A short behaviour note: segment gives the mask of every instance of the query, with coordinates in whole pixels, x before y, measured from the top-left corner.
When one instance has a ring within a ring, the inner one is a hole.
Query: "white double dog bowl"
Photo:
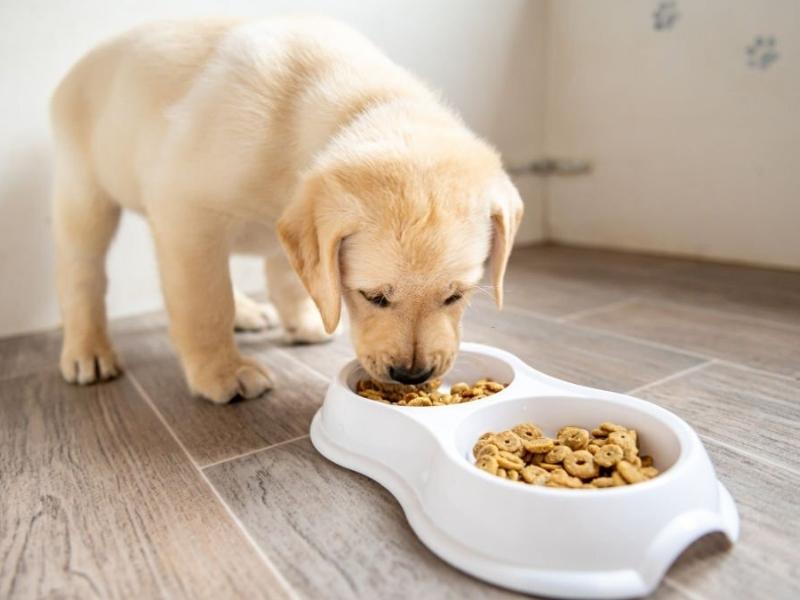
[[[311,440],[320,453],[337,464],[366,475],[388,489],[400,503],[413,530],[432,551],[452,565],[479,578],[518,591],[556,597],[585,598],[643,597],[655,589],[669,566],[688,545],[708,532],[721,531],[734,543],[739,533],[738,513],[730,495],[716,477],[713,466],[696,433],[681,418],[653,404],[632,397],[568,383],[536,371],[511,354],[487,346],[465,343],[445,383],[490,378],[510,385],[495,396],[464,404],[435,407],[399,407],[368,400],[352,392],[357,380],[366,376],[355,361],[346,366],[329,388],[323,405],[312,421]],[[522,422],[535,422],[551,436],[563,425],[578,425],[591,429],[604,420],[620,423],[638,430],[642,453],[652,455],[663,474],[647,482],[619,488],[572,490],[532,486],[495,477],[476,468],[470,450],[483,432],[504,430]]]

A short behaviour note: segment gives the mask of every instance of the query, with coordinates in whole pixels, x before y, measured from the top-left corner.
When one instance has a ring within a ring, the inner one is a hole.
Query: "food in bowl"
[[[638,435],[635,430],[610,422],[605,422],[590,431],[581,427],[567,426],[560,429],[555,438],[546,437],[540,428],[532,423],[522,423],[510,429],[499,433],[487,432],[479,438],[473,449],[477,467],[495,476],[532,485],[573,489],[587,489],[617,487],[639,483],[656,477],[659,473],[651,456],[640,456]]]
[[[414,407],[450,405],[473,401],[490,396],[503,390],[507,385],[485,378],[477,381],[471,386],[461,381],[451,386],[449,392],[442,392],[437,389],[441,386],[441,382],[438,378],[419,385],[408,385],[378,382],[368,379],[359,380],[356,386],[356,392],[362,397],[389,404]]]

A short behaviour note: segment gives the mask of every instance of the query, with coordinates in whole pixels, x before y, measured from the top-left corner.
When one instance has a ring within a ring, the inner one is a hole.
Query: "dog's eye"
[[[365,291],[360,291],[361,295],[370,303],[379,307],[384,308],[390,305],[388,300],[385,296],[381,294],[373,295],[368,295]]]
[[[446,299],[445,298],[444,304],[449,306],[461,299],[463,296],[463,294],[459,292],[453,294]]]

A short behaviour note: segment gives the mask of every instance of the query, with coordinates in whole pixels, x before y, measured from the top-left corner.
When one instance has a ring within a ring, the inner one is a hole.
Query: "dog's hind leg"
[[[291,266],[286,256],[282,252],[270,257],[265,260],[265,268],[267,279],[267,285],[270,299],[274,304],[286,333],[287,342],[300,344],[324,342],[330,340],[332,336],[327,334],[320,314],[315,304]]]
[[[115,377],[120,371],[117,359],[108,338],[105,299],[107,283],[105,268],[106,254],[119,222],[120,209],[96,184],[88,168],[79,157],[62,153],[58,158],[54,191],[54,229],[56,245],[56,262],[57,288],[63,324],[63,342],[60,363],[60,370],[65,380],[72,383],[88,384]]]
[[[252,299],[240,291],[234,288],[235,317],[234,322],[234,328],[238,331],[259,331],[276,327],[279,323],[279,318],[275,308],[271,303],[267,302],[261,303]]]

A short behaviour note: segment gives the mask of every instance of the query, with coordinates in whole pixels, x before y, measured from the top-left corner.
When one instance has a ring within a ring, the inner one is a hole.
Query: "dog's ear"
[[[309,176],[300,187],[298,194],[276,223],[279,238],[292,266],[319,310],[326,330],[330,334],[335,330],[340,320],[342,288],[339,260],[339,250],[342,240],[355,231],[355,202],[347,202],[348,196],[337,186],[332,186],[323,175]]]
[[[503,305],[503,283],[508,259],[512,249],[514,239],[523,215],[524,207],[518,192],[508,177],[504,175],[491,182],[489,196],[491,206],[492,240],[490,254],[490,264],[492,283],[494,289],[496,304],[501,309]]]

